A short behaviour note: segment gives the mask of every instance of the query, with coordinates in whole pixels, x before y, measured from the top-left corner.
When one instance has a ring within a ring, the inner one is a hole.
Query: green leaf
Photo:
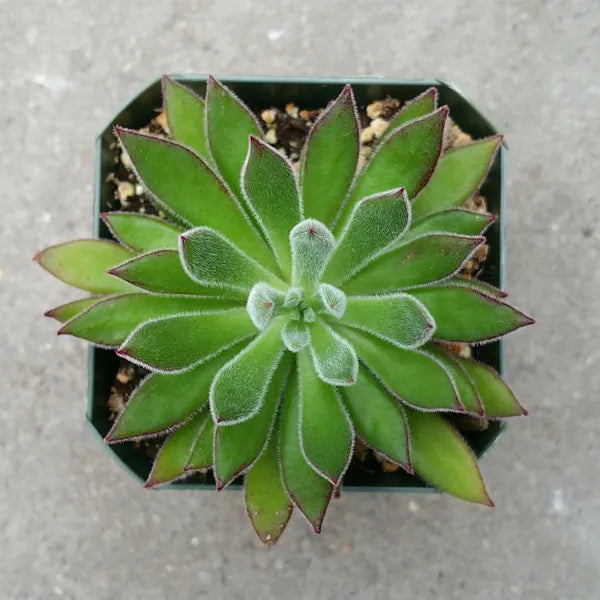
[[[285,295],[281,292],[264,283],[256,283],[251,290],[246,305],[247,310],[253,322],[258,329],[262,330],[266,329],[273,319],[276,314],[280,311],[284,304]]]
[[[217,482],[217,489],[222,489],[253,463],[264,448],[272,430],[285,380],[289,373],[293,358],[291,354],[286,352],[269,383],[264,402],[255,415],[247,420],[233,425],[219,424],[216,428],[214,443],[215,452],[214,462],[215,478]]]
[[[245,477],[245,500],[247,512],[254,528],[261,541],[267,545],[273,545],[279,538],[283,532],[292,514],[293,506],[285,491],[281,480],[276,441],[271,440],[264,452]]]
[[[424,350],[442,363],[444,367],[451,375],[455,383],[461,404],[467,411],[481,415],[485,412],[481,399],[471,379],[458,362],[456,355],[433,344],[429,344]]]
[[[408,227],[410,219],[410,205],[403,187],[370,196],[361,200],[355,205],[349,220],[341,234],[323,275],[323,280],[338,286],[360,270],[388,245],[402,236]]]
[[[291,499],[310,522],[316,533],[320,533],[322,524],[333,489],[333,485],[318,474],[307,462],[303,453],[299,433],[299,394],[296,374],[292,372],[286,388],[285,395],[282,405],[281,421],[279,432],[279,450],[283,483]]]
[[[508,333],[520,327],[532,324],[534,320],[511,306],[498,299],[477,290],[460,285],[439,285],[411,290],[411,294],[423,303],[432,315],[437,325],[434,338],[442,340],[464,342],[477,342],[490,341]]]
[[[107,443],[121,442],[146,437],[150,437],[165,433],[187,420],[207,403],[211,383],[217,371],[243,348],[244,344],[238,344],[219,355],[181,374],[151,374],[144,378],[140,385],[133,393],[105,439]],[[211,438],[211,457],[212,455],[212,436]]]
[[[335,245],[333,236],[326,226],[316,220],[308,219],[296,225],[290,232],[290,241],[292,257],[292,286],[302,288],[306,297],[312,293],[319,281],[328,259]]]
[[[283,306],[286,308],[293,308],[299,306],[304,298],[304,291],[300,288],[289,287],[286,293]]]
[[[412,472],[409,456],[409,435],[404,412],[397,399],[392,396],[362,365],[359,371],[357,383],[341,390],[345,405],[356,430],[356,434],[368,445],[384,455],[391,461],[401,465],[408,471]]]
[[[144,487],[151,488],[169,483],[186,475],[185,465],[186,465],[196,441],[205,427],[209,416],[206,411],[202,411],[168,437],[159,450],[150,473]]]
[[[309,353],[305,349],[297,353],[300,403],[300,429],[301,443],[306,459],[313,468],[335,486],[340,480],[350,463],[354,441],[354,433],[351,422],[345,409],[342,405],[335,388],[315,376]]]
[[[456,208],[434,213],[416,222],[413,222],[410,229],[403,238],[403,242],[419,237],[424,234],[435,232],[443,232],[467,235],[480,235],[496,220],[496,216],[485,213],[480,213],[460,208]]]
[[[215,423],[208,412],[205,424],[192,449],[192,451],[184,468],[185,471],[197,471],[209,469],[213,464],[213,454]]]
[[[279,278],[244,253],[230,241],[216,231],[201,227],[189,231],[180,237],[180,254],[184,268],[189,277],[200,284],[218,289],[239,291],[248,293],[255,283],[263,281],[274,287],[285,291],[286,286]]]
[[[300,167],[300,177],[304,210],[306,216],[331,225],[347,193],[356,171],[360,144],[359,137],[359,125],[355,101],[351,87],[347,85],[336,100],[323,111],[310,130],[302,151]]]
[[[342,330],[344,335],[353,345],[359,357],[378,378],[397,398],[410,405],[425,410],[437,410],[462,411],[454,383],[448,373],[439,362],[420,351],[402,349],[369,335],[344,326],[339,326],[335,328]]]
[[[316,373],[320,379],[329,384],[339,386],[345,386],[352,385],[356,381],[358,369],[358,362],[356,354],[351,344],[322,321],[318,320],[311,325],[311,336],[310,349]]]
[[[471,289],[477,290],[495,298],[505,298],[509,295],[502,290],[488,283],[478,279],[469,279],[460,275],[458,275],[447,280],[447,284],[457,285]]]
[[[181,294],[206,296],[233,297],[245,300],[247,294],[241,291],[228,290],[222,291],[210,286],[200,285],[191,279],[184,271],[178,250],[155,250],[138,256],[109,270],[111,274],[140,288],[151,292],[169,294]],[[136,288],[129,288],[128,291],[136,291]]]
[[[173,316],[145,322],[130,335],[117,352],[120,356],[154,371],[167,372],[181,372],[214,356],[230,346],[256,334],[256,329],[249,317],[245,308],[235,308],[226,311],[211,313],[199,313]]]
[[[485,179],[503,137],[498,135],[480,140],[448,151],[443,154],[430,180],[413,202],[413,218],[418,219],[431,213],[463,205],[477,190]]]
[[[320,307],[319,312],[326,314],[339,320],[344,314],[346,309],[347,301],[345,294],[340,290],[334,286],[325,283],[319,285],[317,292]]]
[[[284,324],[284,317],[275,318],[270,326],[257,337],[241,352],[221,369],[211,386],[210,401],[211,410],[215,423],[232,424],[245,421],[257,414],[266,399],[270,383],[281,360],[284,353],[284,349],[281,338],[281,331]]]
[[[473,360],[457,357],[458,364],[464,369],[470,378],[481,397],[486,416],[491,417],[505,417],[526,415],[527,411],[521,406],[512,392],[495,371],[486,365]]]
[[[343,285],[343,291],[348,294],[364,294],[388,292],[442,280],[458,272],[476,249],[485,242],[485,238],[479,237],[431,233],[401,244],[383,253]]]
[[[240,248],[255,259],[271,268],[278,269],[268,248],[248,219],[238,201],[229,191],[207,163],[189,148],[165,139],[120,128],[115,129],[121,143],[129,155],[138,176],[160,206],[189,226],[201,226],[213,228],[228,238],[236,241]]]
[[[389,123],[387,128],[379,142],[380,143],[392,134],[398,128],[415,119],[423,117],[436,110],[437,104],[438,93],[436,88],[431,87],[418,96],[404,104]]]
[[[286,348],[291,352],[297,352],[308,345],[310,342],[310,330],[307,322],[291,319],[285,324],[281,334],[282,340]]]
[[[183,313],[206,311],[224,310],[239,306],[239,302],[232,300],[179,296],[163,296],[141,293],[121,295],[102,300],[64,325],[57,333],[72,335],[106,347],[116,347],[122,344],[134,329],[146,321],[160,317],[165,317]]]
[[[205,127],[205,105],[204,100],[187,87],[164,75],[162,82],[163,105],[166,112],[169,129],[173,139],[193,149],[202,157],[208,160],[210,156],[207,145]]]
[[[431,176],[440,154],[442,146],[444,126],[448,112],[447,106],[442,108],[425,117],[411,121],[402,127],[392,132],[383,143],[378,146],[359,175],[348,199],[342,209],[336,224],[335,233],[340,232],[348,220],[356,203],[366,196],[401,187],[405,189],[410,200],[423,188]]]
[[[179,236],[182,232],[181,228],[153,215],[145,215],[129,212],[111,212],[107,213],[101,213],[101,217],[108,227],[111,233],[119,242],[137,252],[145,252],[160,249],[177,249]]]
[[[341,321],[345,325],[349,325],[366,331],[382,339],[402,348],[415,348],[421,346],[431,338],[435,329],[435,322],[423,305],[408,294],[395,294],[384,296],[353,296],[348,298],[346,311]]]
[[[106,296],[93,296],[76,300],[59,306],[49,310],[44,313],[44,316],[53,318],[62,323],[64,323],[99,302],[107,298]]]
[[[247,154],[249,135],[262,138],[262,131],[256,118],[250,110],[234,93],[209,75],[206,96],[207,132],[209,147],[219,171],[233,192],[238,198],[242,198],[240,182],[240,173]]]
[[[441,490],[467,501],[493,506],[484,484],[474,456],[459,434],[439,415],[406,408],[411,437],[412,463],[416,473],[426,481]]]
[[[133,253],[124,247],[110,241],[86,239],[72,241],[52,246],[38,253],[34,258],[42,267],[59,279],[75,287],[97,294],[109,294],[136,291],[131,285],[107,273],[108,269],[132,257]]]
[[[298,184],[291,164],[284,156],[256,137],[250,136],[248,154],[242,172],[242,185],[245,199],[254,218],[273,251],[282,272],[288,279],[291,273],[291,257],[289,241],[289,232],[302,218]]]

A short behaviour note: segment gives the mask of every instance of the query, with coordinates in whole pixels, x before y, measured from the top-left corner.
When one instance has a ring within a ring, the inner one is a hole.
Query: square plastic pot
[[[266,78],[236,78],[220,80],[232,89],[256,112],[273,106],[282,107],[290,101],[303,108],[321,108],[338,95],[344,84],[351,83],[359,106],[365,106],[375,100],[388,96],[403,100],[411,99],[433,85],[439,90],[439,104],[450,106],[450,115],[461,128],[475,138],[497,134],[495,127],[453,86],[438,80],[401,80],[372,78],[350,79]],[[93,231],[95,236],[110,239],[110,234],[99,217],[100,212],[106,209],[114,191],[106,179],[114,167],[114,151],[109,147],[114,141],[113,126],[117,124],[129,128],[144,127],[156,114],[155,110],[162,105],[160,80],[156,80],[132,98],[113,118],[102,131],[96,141],[96,173],[94,197]],[[504,287],[505,271],[504,249],[505,231],[505,180],[506,148],[504,144],[498,152],[482,191],[488,202],[488,210],[499,218],[487,232],[490,248],[482,279],[499,287]],[[102,439],[110,429],[109,412],[106,404],[118,365],[117,356],[111,351],[91,347],[89,353],[87,409],[86,417],[92,429]],[[431,492],[436,490],[401,470],[391,473],[369,470],[351,466],[343,480],[344,490],[365,491]],[[152,461],[130,443],[106,446],[108,452],[134,477],[140,481],[146,480]],[[485,431],[466,433],[465,437],[477,456],[481,457],[496,439],[504,427],[504,421],[494,421]],[[504,363],[502,340],[475,348],[475,357],[494,368],[502,375]],[[210,472],[204,480],[194,478],[172,484],[175,488],[214,489],[214,481]],[[204,96],[206,76],[202,75],[173,76]]]

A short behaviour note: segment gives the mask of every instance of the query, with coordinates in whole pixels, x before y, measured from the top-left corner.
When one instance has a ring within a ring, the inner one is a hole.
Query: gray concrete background
[[[591,599],[600,597],[599,371],[600,207],[598,196],[600,73],[600,13],[596,0],[545,1],[540,0],[399,2],[200,0],[156,1],[0,0],[1,173],[0,316],[0,597],[8,599],[222,598],[499,599]],[[74,297],[71,291],[42,272],[30,260],[36,249],[89,233],[95,134],[124,99],[160,73],[189,71],[237,74],[440,76],[458,84],[505,131],[510,148],[509,287],[513,300],[538,318],[540,324],[509,337],[507,378],[532,415],[515,423],[481,465],[497,508],[489,511],[447,497],[347,494],[332,506],[321,537],[314,536],[297,514],[276,549],[263,550],[247,522],[240,493],[144,492],[111,461],[84,425],[85,345],[72,339],[56,339],[54,324],[40,316],[45,309]]]

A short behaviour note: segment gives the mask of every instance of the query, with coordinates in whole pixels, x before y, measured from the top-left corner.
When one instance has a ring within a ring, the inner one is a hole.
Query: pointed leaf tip
[[[241,187],[246,205],[271,248],[283,273],[288,275],[291,269],[291,261],[289,241],[289,232],[302,218],[302,212],[297,178],[291,163],[284,155],[256,136],[250,135],[247,151],[241,171]]]
[[[301,153],[299,178],[301,183],[302,194],[305,216],[318,219],[327,225],[331,225],[347,194],[356,171],[360,145],[359,134],[360,126],[356,109],[356,104],[351,86],[346,85],[339,96],[322,111],[310,130]]]
[[[285,529],[293,510],[292,502],[283,485],[277,448],[277,440],[273,437],[267,444],[263,452],[246,476],[245,483],[245,501],[247,513],[256,532],[262,542],[269,546],[275,544]]]
[[[465,145],[448,150],[441,157],[432,175],[427,184],[413,200],[412,206],[414,218],[418,219],[442,210],[461,206],[478,190],[485,180],[498,150],[502,137],[498,135],[477,140]]]
[[[531,317],[503,301],[481,290],[461,284],[441,284],[412,290],[411,294],[423,303],[438,325],[435,332],[435,339],[458,342],[482,343],[492,341],[521,327],[532,324]]]
[[[408,196],[412,198],[421,190],[430,179],[442,149],[443,135],[447,112],[446,106],[429,114],[411,121],[393,130],[371,155],[357,177],[350,193],[337,216],[334,233],[339,233],[345,226],[356,203],[366,196],[402,186],[406,188]]]

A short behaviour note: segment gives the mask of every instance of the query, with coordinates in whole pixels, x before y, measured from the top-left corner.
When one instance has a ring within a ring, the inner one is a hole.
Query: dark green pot
[[[440,105],[448,104],[452,117],[459,126],[475,138],[497,134],[495,127],[455,88],[440,80],[400,80],[373,78],[345,79],[272,78],[235,78],[220,79],[231,88],[256,112],[272,106],[282,107],[290,101],[303,108],[321,108],[338,95],[344,84],[351,83],[359,107],[388,96],[404,100],[411,99],[433,85],[438,88]],[[102,131],[96,141],[96,173],[94,197],[93,231],[95,236],[110,239],[110,234],[98,216],[101,211],[106,210],[113,193],[106,176],[114,169],[113,152],[109,147],[114,140],[113,126],[117,124],[128,128],[139,128],[146,125],[155,115],[155,109],[162,105],[160,80],[156,80],[128,101]],[[506,148],[504,144],[498,153],[482,191],[488,202],[488,210],[500,217],[487,232],[491,252],[481,279],[499,287],[504,287],[505,269],[504,250],[505,228],[505,182]],[[111,426],[106,403],[118,364],[115,354],[111,351],[91,347],[89,352],[87,414],[87,421],[102,440]],[[343,486],[345,490],[418,492],[435,491],[417,478],[400,471],[386,473],[351,467],[344,477]],[[131,442],[106,447],[128,472],[141,482],[145,480],[151,467],[151,460],[134,448]],[[494,421],[486,431],[466,434],[466,439],[478,457],[482,456],[504,428],[504,421]],[[475,348],[475,357],[493,367],[502,375],[504,359],[502,340]],[[205,481],[196,478],[172,484],[179,488],[214,489],[214,481],[209,473]],[[206,76],[173,76],[204,96]]]

